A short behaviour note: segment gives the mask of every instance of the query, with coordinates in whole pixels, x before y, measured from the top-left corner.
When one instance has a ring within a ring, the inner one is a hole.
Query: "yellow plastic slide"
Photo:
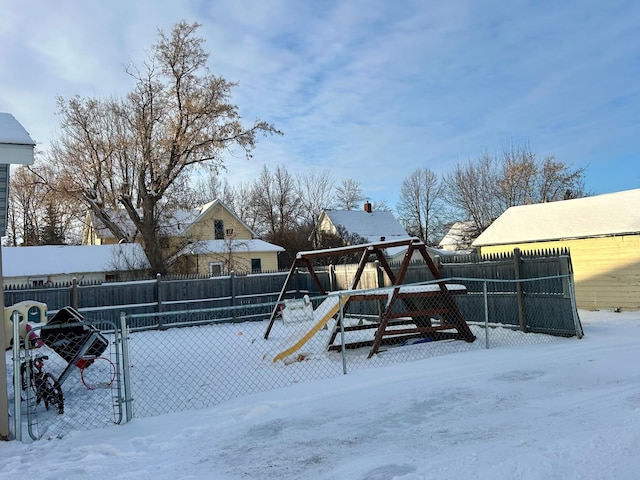
[[[285,358],[294,353],[310,340],[319,330],[323,328],[332,317],[338,312],[340,305],[340,296],[334,295],[326,298],[318,307],[314,312],[314,320],[318,319],[311,329],[302,337],[290,347],[276,355],[273,361],[274,363]],[[347,295],[342,295],[344,305],[350,296]]]

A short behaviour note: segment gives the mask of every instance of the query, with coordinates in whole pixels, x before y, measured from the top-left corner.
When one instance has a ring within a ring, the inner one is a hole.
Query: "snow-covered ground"
[[[638,479],[640,463],[640,313],[580,312],[586,337],[544,344],[469,351],[354,372],[348,375],[310,382],[230,400],[208,409],[136,419],[127,424],[89,431],[74,431],[61,439],[22,443],[16,441],[0,443],[0,479],[222,479],[352,479],[356,480],[483,479]]]

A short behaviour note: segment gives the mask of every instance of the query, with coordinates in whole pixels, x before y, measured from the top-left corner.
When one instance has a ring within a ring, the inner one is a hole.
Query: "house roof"
[[[454,249],[461,245],[469,235],[475,228],[474,222],[468,221],[466,222],[455,222],[441,240],[438,245],[439,248],[454,247]]]
[[[322,212],[330,219],[334,226],[342,225],[349,233],[354,233],[366,238],[368,242],[378,242],[383,237],[387,240],[393,240],[410,237],[405,230],[390,211],[375,211],[369,212],[362,210],[336,210],[326,209]]]
[[[554,240],[640,233],[640,189],[626,191],[561,201],[512,207],[508,209],[497,219],[471,244],[475,247],[482,246]]]
[[[283,247],[257,239],[249,240],[212,240],[193,242],[182,249],[175,257],[184,255],[223,254],[231,251],[240,253],[245,252],[281,252],[286,250]]]
[[[369,243],[381,241],[383,238],[388,241],[408,238],[412,238],[401,225],[391,211],[376,211],[368,212],[364,210],[340,210],[324,209],[323,214],[327,216],[335,227],[342,225],[349,233],[356,234],[366,239]],[[396,256],[405,250],[407,247],[392,247],[387,250],[388,255],[392,257]]]
[[[35,142],[31,138],[28,133],[20,123],[15,118],[12,114],[8,113],[0,112],[0,143],[7,144],[25,145],[34,146]]]
[[[35,143],[21,124],[9,113],[0,112],[0,163],[13,164],[32,164],[34,160],[33,153]]]
[[[127,244],[71,246],[67,245],[57,245],[13,247],[2,247],[2,273],[4,277],[33,276],[64,274],[104,272],[111,272],[120,270],[143,269],[150,267],[148,261],[140,244],[134,243]]]

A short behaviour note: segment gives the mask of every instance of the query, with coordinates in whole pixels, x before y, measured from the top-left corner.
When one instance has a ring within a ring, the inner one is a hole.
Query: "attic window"
[[[234,231],[233,228],[230,228],[226,229],[226,235],[229,235],[227,236],[233,235]]]
[[[223,240],[224,238],[224,224],[223,220],[214,220],[214,239],[219,240]]]

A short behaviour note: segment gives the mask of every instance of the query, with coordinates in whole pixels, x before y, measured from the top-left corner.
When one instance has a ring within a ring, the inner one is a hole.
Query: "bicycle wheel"
[[[98,357],[89,365],[80,369],[81,379],[86,388],[90,390],[94,390],[97,388],[107,388],[111,386],[116,376],[116,368],[114,363],[109,359],[105,357]]]
[[[61,387],[58,381],[49,373],[45,373],[43,379],[38,396],[44,403],[46,409],[48,410],[51,405],[56,406],[59,414],[64,414],[64,399]]]

